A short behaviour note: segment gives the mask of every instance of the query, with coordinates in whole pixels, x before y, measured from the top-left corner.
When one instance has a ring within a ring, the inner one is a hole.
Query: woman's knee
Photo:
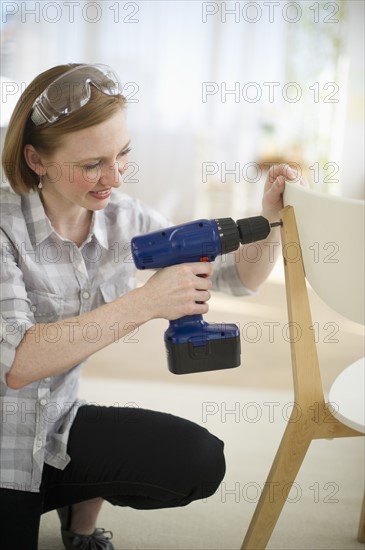
[[[194,499],[207,498],[215,493],[224,477],[226,469],[224,453],[224,443],[218,438],[204,428],[200,428],[200,433],[191,448],[193,455],[190,460],[191,468],[192,481],[195,485],[195,494]]]

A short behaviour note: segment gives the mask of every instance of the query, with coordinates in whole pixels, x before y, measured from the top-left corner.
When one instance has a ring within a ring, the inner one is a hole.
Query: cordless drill
[[[132,238],[131,244],[134,263],[138,269],[154,269],[189,262],[214,261],[216,257],[237,250],[241,244],[246,244],[264,239],[268,236],[272,226],[280,225],[280,221],[270,224],[267,219],[261,216],[256,216],[235,221],[231,218],[201,219]],[[190,315],[170,322],[164,338],[167,352],[168,368],[173,374],[183,374],[201,372],[238,367],[240,363],[240,333],[237,325],[208,323],[204,321],[202,315]]]

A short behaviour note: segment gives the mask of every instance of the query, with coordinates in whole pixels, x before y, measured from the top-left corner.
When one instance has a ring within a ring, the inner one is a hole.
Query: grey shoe
[[[72,506],[56,509],[61,522],[61,530],[62,540],[66,549],[67,550],[114,550],[114,545],[109,541],[113,538],[113,533],[97,527],[91,535],[83,535],[71,532],[69,529],[71,522]]]

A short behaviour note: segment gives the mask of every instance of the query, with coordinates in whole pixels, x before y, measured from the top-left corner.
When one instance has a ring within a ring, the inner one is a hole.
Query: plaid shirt
[[[0,339],[1,379],[0,384],[1,406],[1,433],[0,437],[1,469],[0,487],[26,491],[39,492],[44,462],[62,470],[71,461],[67,451],[68,435],[79,406],[83,404],[77,397],[81,364],[56,376],[36,381],[18,390],[10,389],[6,383],[6,375],[12,365],[17,347],[28,329],[37,331],[37,323],[51,323],[73,317],[96,308],[135,288],[135,268],[130,251],[130,242],[133,236],[171,225],[166,219],[137,200],[116,191],[105,209],[94,213],[90,233],[80,248],[57,234],[51,226],[37,192],[19,196],[6,187],[1,189],[1,229],[0,233],[1,257],[1,292]],[[230,254],[223,260],[217,259],[213,275],[213,284],[216,289],[239,295],[249,293],[241,284],[235,266],[234,255]],[[48,338],[58,338],[53,331],[42,335]]]

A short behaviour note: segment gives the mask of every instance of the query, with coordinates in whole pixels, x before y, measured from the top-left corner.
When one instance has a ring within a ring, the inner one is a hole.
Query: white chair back
[[[365,280],[364,275],[364,201],[339,197],[311,190],[292,182],[287,182],[284,194],[284,206],[291,205],[294,209],[302,251],[302,256],[307,280],[316,293],[333,309],[347,318],[364,325],[365,310],[364,295]],[[288,251],[292,257],[295,261],[295,251]]]

